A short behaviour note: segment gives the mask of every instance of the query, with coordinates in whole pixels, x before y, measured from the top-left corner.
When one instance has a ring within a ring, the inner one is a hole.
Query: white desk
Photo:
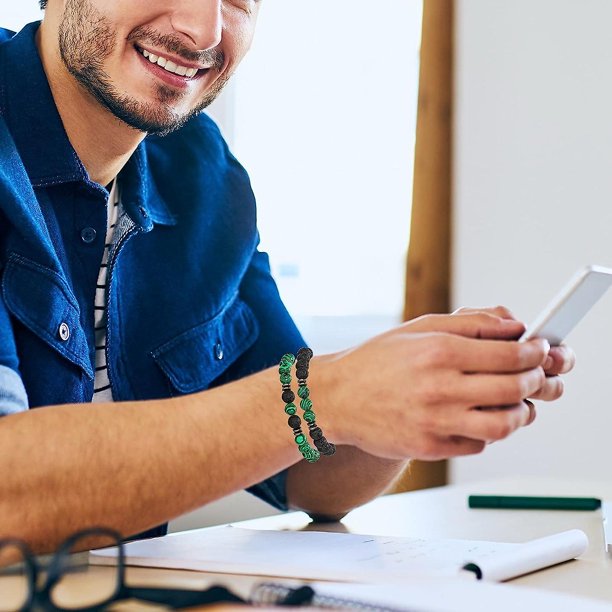
[[[325,525],[309,525],[306,516],[301,512],[242,522],[240,526],[263,529],[310,529],[370,534],[436,538],[455,538],[519,542],[574,528],[584,529],[590,540],[589,549],[581,559],[551,568],[517,579],[514,583],[602,599],[610,602],[612,610],[612,561],[605,552],[600,511],[589,512],[510,510],[472,510],[467,507],[467,494],[564,495],[598,497],[612,499],[612,483],[558,482],[518,479],[514,481],[482,483],[476,485],[454,486],[384,497],[350,513],[341,523]],[[128,568],[128,582],[140,586],[171,586],[179,588],[203,588],[210,583],[219,582],[229,585],[238,593],[245,595],[259,578],[204,574],[183,571],[136,568]],[[121,610],[145,610],[151,607],[133,603],[122,603],[115,608]],[[107,567],[95,571],[110,571]]]

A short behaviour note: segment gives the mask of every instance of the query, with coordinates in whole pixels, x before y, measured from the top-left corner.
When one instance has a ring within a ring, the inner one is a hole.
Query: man
[[[200,112],[216,97],[250,47],[260,3],[256,0],[48,0],[42,25],[32,24],[15,36],[5,32],[0,48],[0,412],[6,415],[0,422],[0,536],[24,537],[37,551],[49,551],[71,532],[91,525],[107,525],[129,537],[246,486],[279,508],[301,508],[318,518],[335,519],[387,489],[411,458],[432,459],[476,453],[534,419],[527,397],[554,400],[562,394],[560,374],[572,369],[573,356],[569,348],[550,349],[545,341],[514,342],[524,328],[502,308],[420,318],[344,352],[312,358],[308,380],[319,422],[327,438],[338,446],[337,454],[310,465],[301,460],[283,411],[277,365],[281,356],[305,344],[279,298],[265,254],[258,252],[254,201],[245,172],[232,157],[214,124]]]

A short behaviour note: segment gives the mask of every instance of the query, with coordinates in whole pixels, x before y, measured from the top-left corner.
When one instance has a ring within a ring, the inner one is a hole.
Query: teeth
[[[195,68],[188,68],[184,66],[180,66],[173,62],[162,57],[156,55],[145,50],[142,50],[142,55],[152,63],[156,64],[168,71],[172,73],[190,78],[196,75],[199,70]]]

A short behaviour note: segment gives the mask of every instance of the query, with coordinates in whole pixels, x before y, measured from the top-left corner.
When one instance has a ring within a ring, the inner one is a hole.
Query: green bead
[[[308,398],[310,394],[308,387],[304,386],[300,386],[297,393],[300,398]]]
[[[307,443],[299,446],[298,448],[303,456],[308,462],[313,463],[317,461],[320,457],[319,451],[313,448]]]
[[[279,370],[279,374],[290,374],[291,372],[291,366],[280,366],[278,372]]]
[[[289,415],[293,415],[296,414],[297,408],[296,410],[296,406],[292,403],[288,403],[285,408],[285,412]]]
[[[291,383],[291,375],[287,373],[285,373],[280,375],[280,382],[283,384],[287,384]]]
[[[304,444],[305,441],[306,443],[306,437],[303,435],[305,434],[297,434],[299,435],[295,436],[295,441],[298,446]]]
[[[312,408],[313,404],[311,400],[307,398],[301,400],[300,405],[301,408],[306,411],[310,410]]]
[[[296,360],[296,357],[292,354],[285,354],[281,359],[281,364],[284,365],[288,365],[290,366],[294,364]]]
[[[314,412],[310,410],[304,412],[303,417],[306,422],[310,423],[315,421],[316,417]]]

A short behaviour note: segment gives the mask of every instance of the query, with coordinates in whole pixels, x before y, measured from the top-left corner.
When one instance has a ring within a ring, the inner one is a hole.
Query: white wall
[[[306,11],[296,0],[264,0],[252,49],[238,71],[236,87],[235,153],[249,171],[258,201],[258,222],[263,248],[268,251],[281,294],[291,314],[306,317],[337,317],[336,327],[348,316],[387,315],[390,326],[400,321],[404,295],[405,257],[410,225],[422,4],[417,0],[309,0]]]
[[[587,263],[612,264],[612,38],[612,2],[607,0],[458,0],[456,150],[455,154],[454,305],[509,305],[521,319],[530,321],[577,268]],[[537,423],[507,441],[490,447],[484,455],[453,462],[452,475],[454,482],[515,474],[596,478],[608,478],[611,462],[612,399],[608,387],[612,365],[612,293],[606,297],[568,339],[580,357],[575,372],[567,377],[566,397],[554,405],[540,405]]]
[[[27,23],[40,19],[42,14],[39,9],[38,0],[19,0],[17,3],[10,0],[0,0],[0,27],[6,28],[14,31],[18,31]]]

